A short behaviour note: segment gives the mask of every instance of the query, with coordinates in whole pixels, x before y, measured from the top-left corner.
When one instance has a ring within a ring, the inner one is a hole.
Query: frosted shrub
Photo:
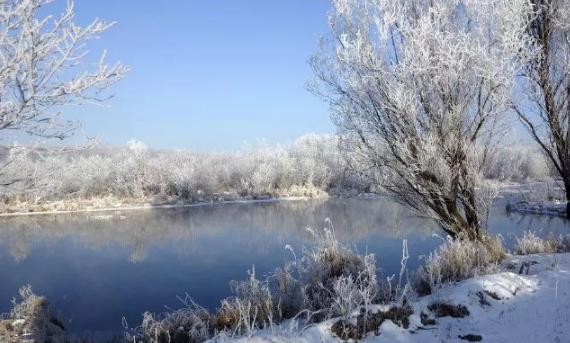
[[[110,197],[125,199],[169,201],[204,201],[263,196],[301,196],[318,197],[333,194],[351,195],[366,192],[378,192],[383,190],[375,186],[384,176],[381,171],[372,174],[369,168],[347,152],[342,153],[337,149],[338,137],[325,135],[308,135],[300,138],[290,147],[267,147],[263,149],[230,153],[196,153],[189,151],[154,151],[138,141],[130,141],[126,148],[110,148],[101,146],[75,151],[42,151],[38,153],[31,148],[10,149],[0,180],[3,204],[13,204],[20,200],[34,204],[63,200],[71,201]],[[507,179],[494,172],[488,172],[485,176]],[[549,194],[553,194],[554,188],[549,183]],[[538,194],[538,189],[534,189],[532,194]]]
[[[273,326],[276,310],[267,281],[257,279],[253,268],[247,280],[241,281],[232,281],[230,286],[234,296],[222,300],[219,308],[213,315],[207,310],[194,302],[187,296],[182,300],[185,306],[177,310],[158,315],[147,312],[144,314],[142,324],[127,334],[127,341],[151,343],[201,342],[216,336],[229,336],[234,337],[251,335],[258,329],[269,327]]]
[[[130,342],[153,343],[195,343],[205,341],[211,337],[210,315],[208,311],[195,303],[188,297],[181,299],[186,306],[184,308],[160,315],[156,315],[148,312],[144,312],[142,324],[131,332],[127,334],[126,341]]]
[[[66,336],[63,321],[52,306],[47,302],[45,298],[34,294],[30,286],[28,285],[19,289],[20,301],[12,300],[13,308],[6,318],[0,326],[0,341],[8,343],[39,342],[46,342],[61,343],[70,341]]]
[[[139,159],[144,157],[148,151],[148,149],[147,145],[143,142],[135,139],[132,139],[127,142],[127,148],[133,153],[134,157]]]
[[[256,278],[255,269],[249,272],[249,278],[244,281],[231,281],[230,286],[235,296],[223,300],[220,307],[215,316],[216,328],[234,336],[252,335],[258,329],[272,326],[274,322],[274,317],[276,310],[268,284],[266,280],[260,280]]]
[[[359,271],[356,276],[350,275],[342,275],[333,282],[333,290],[332,303],[329,310],[331,315],[338,316],[347,317],[359,310],[363,309],[367,312],[369,307],[376,298],[378,291],[376,276],[375,264],[373,255],[368,255],[364,257],[364,270]]]
[[[501,260],[504,256],[504,249],[501,241],[499,237],[487,237],[483,242],[460,239],[452,240],[450,239],[445,243],[436,251],[430,254],[425,263],[418,271],[416,282],[416,290],[421,294],[428,294],[436,287],[442,284],[451,282],[460,281],[491,270],[494,264]]]
[[[513,253],[517,255],[523,255],[541,253],[557,253],[570,251],[570,236],[560,236],[557,238],[552,236],[545,239],[541,238],[531,231],[526,231],[522,238],[518,238],[515,246],[513,249]]]
[[[366,259],[354,253],[338,242],[332,230],[324,229],[322,232],[312,231],[316,241],[316,245],[312,251],[308,251],[303,258],[302,262],[304,271],[302,276],[305,298],[309,309],[315,311],[325,309],[329,313],[325,313],[325,317],[332,317],[347,314],[337,312],[340,308],[334,304],[338,297],[342,295],[341,288],[338,284],[340,279],[344,278],[346,282],[350,277],[353,287],[366,287],[370,284],[376,284],[375,268],[368,268],[367,263],[375,264],[374,258]],[[368,275],[370,270],[374,270],[374,274]],[[337,292],[335,292],[335,283],[337,286]],[[355,298],[354,301],[358,301],[361,299]]]
[[[306,181],[313,184],[317,187],[325,189],[331,185],[335,186],[342,187],[339,183],[342,179],[334,180],[331,179],[339,177],[338,172],[344,168],[344,162],[337,147],[338,143],[337,137],[330,135],[325,135],[307,134],[297,139],[294,144],[292,151],[293,159],[296,164],[295,170],[297,171],[295,177]]]
[[[298,278],[296,261],[291,262],[287,262],[285,266],[276,268],[275,272],[269,277],[269,280],[273,294],[274,301],[277,307],[277,311],[280,318],[292,318],[300,313],[304,309],[305,301],[301,282]]]
[[[345,316],[362,306],[368,305],[376,298],[378,291],[375,260],[374,255],[360,255],[341,244],[334,235],[334,230],[325,228],[321,231],[308,230],[314,237],[315,246],[310,249],[305,249],[302,256],[284,267],[277,270],[274,277],[278,286],[276,296],[284,311],[289,314],[303,310],[311,311],[314,321],[339,316]]]

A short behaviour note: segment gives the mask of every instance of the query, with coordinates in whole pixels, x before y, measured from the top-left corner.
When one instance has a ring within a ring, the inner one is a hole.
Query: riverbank
[[[401,269],[399,274],[384,275],[376,264],[376,255],[369,253],[364,255],[340,242],[336,237],[334,229],[319,230],[307,230],[313,236],[313,246],[297,250],[288,245],[293,257],[269,273],[257,274],[254,266],[249,270],[247,279],[230,281],[231,296],[223,298],[215,309],[208,309],[197,304],[188,296],[181,298],[184,306],[161,313],[144,312],[143,321],[125,329],[114,342],[139,342],[143,343],[223,341],[234,342],[295,342],[356,340],[373,342],[422,340],[429,342],[468,340],[493,342],[496,336],[507,342],[509,337],[521,338],[513,331],[519,326],[531,326],[534,317],[539,317],[536,336],[531,336],[537,341],[553,341],[568,331],[567,309],[570,297],[566,292],[570,285],[570,240],[566,237],[542,239],[529,231],[519,238],[512,252],[520,255],[507,255],[499,238],[490,236],[482,242],[449,240],[429,254],[418,269],[408,269],[408,242],[402,241]],[[68,324],[44,298],[34,295],[28,285],[20,290],[21,300],[14,302],[13,310],[1,317],[0,340],[9,338],[18,343],[31,337],[55,336],[64,343],[71,335]],[[105,316],[113,313],[99,313]]]
[[[509,256],[501,265],[501,269],[496,273],[479,276],[456,283],[444,285],[432,294],[409,301],[409,305],[413,312],[406,321],[387,320],[382,321],[376,332],[370,332],[358,341],[379,343],[384,342],[419,342],[423,343],[480,341],[485,342],[564,342],[570,334],[570,253],[562,254],[538,254],[522,256]],[[338,331],[334,325],[343,318],[336,318],[295,331],[291,329],[294,325],[290,322],[284,323],[268,330],[256,332],[252,336],[235,339],[228,338],[221,340],[227,342],[271,343],[339,342],[343,341],[332,331]],[[385,313],[394,306],[372,306],[372,311]],[[357,312],[348,319],[356,325]],[[221,342],[218,338],[209,342]]]
[[[361,323],[362,311],[356,311],[343,317],[338,317],[314,324],[307,325],[301,320],[291,319],[264,329],[254,330],[244,336],[233,338],[223,334],[206,342],[249,343],[307,343],[311,342],[334,343],[353,341],[374,343],[395,342],[423,343],[450,342],[564,342],[570,333],[570,253],[549,253],[520,256],[508,255],[495,273],[478,276],[455,283],[442,284],[429,295],[421,297],[412,297],[403,304],[369,305],[368,331],[363,334],[356,329]],[[21,290],[21,302],[17,303],[10,317],[0,321],[0,337],[14,343],[20,343],[35,339],[50,339],[63,342],[81,342],[65,334],[65,323],[43,297],[35,296],[28,287]],[[116,338],[114,342],[131,342],[129,338]]]
[[[174,208],[182,208],[202,206],[216,204],[247,203],[254,203],[280,201],[299,201],[313,199],[324,199],[328,198],[328,194],[321,191],[297,191],[299,192],[276,194],[263,194],[242,196],[230,193],[218,194],[208,198],[188,199],[184,199],[161,197],[119,198],[111,196],[98,198],[84,199],[76,199],[52,201],[47,201],[35,204],[23,201],[0,205],[0,217],[28,216],[32,215],[74,213],[91,212],[105,212],[123,210],[157,209]]]
[[[186,198],[162,196],[120,197],[112,195],[86,198],[76,198],[52,200],[20,200],[14,199],[0,203],[0,217],[25,216],[43,214],[76,213],[87,212],[105,212],[123,210],[131,210],[169,208],[180,208],[229,203],[250,203],[276,201],[293,201],[315,199],[325,199],[331,196],[338,197],[355,197],[374,200],[386,196],[374,193],[342,192],[337,191],[332,195],[319,188],[312,186],[296,186],[280,192],[241,195],[233,192],[224,192]],[[544,183],[537,182],[519,183],[506,182],[499,185],[501,194],[513,195],[528,193],[528,188],[544,187]]]

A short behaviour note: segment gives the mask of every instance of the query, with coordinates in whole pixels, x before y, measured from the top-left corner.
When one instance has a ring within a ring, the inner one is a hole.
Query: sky
[[[132,68],[127,77],[113,88],[114,97],[105,107],[89,106],[67,109],[66,118],[80,121],[84,124],[76,137],[95,136],[108,145],[123,145],[133,137],[153,148],[188,149],[207,151],[235,150],[262,140],[271,144],[287,144],[306,133],[331,133],[335,131],[330,119],[327,105],[319,98],[306,90],[305,84],[313,77],[307,61],[318,49],[318,39],[327,33],[327,13],[330,3],[326,0],[298,0],[278,1],[258,0],[238,1],[226,0],[178,1],[75,0],[76,20],[82,26],[96,17],[118,23],[89,47],[90,58],[98,59],[101,49],[107,49],[109,62],[120,60]],[[58,7],[66,3],[62,0],[56,0],[56,4],[48,10],[58,13]]]

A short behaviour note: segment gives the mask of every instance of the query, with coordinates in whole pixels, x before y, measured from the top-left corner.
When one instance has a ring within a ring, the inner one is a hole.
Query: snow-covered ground
[[[512,203],[507,206],[507,210],[512,212],[525,213],[545,215],[566,216],[566,202],[562,201],[552,201],[548,202],[544,201],[542,202],[538,201],[534,202],[524,201],[520,201],[518,202]]]
[[[570,342],[570,254],[543,254],[508,258],[500,273],[481,276],[455,284],[447,285],[433,294],[411,301],[414,312],[410,317],[410,326],[405,330],[387,319],[379,329],[380,334],[369,333],[361,342],[419,342],[423,343],[440,342],[466,342],[468,338],[485,342],[511,342],[515,343],[532,342]],[[272,332],[259,332],[252,337],[228,341],[237,342],[270,343],[340,342],[341,340],[332,334],[331,327],[335,320],[331,320],[305,329],[293,334],[287,323],[273,328]],[[469,312],[468,316],[462,318],[438,317],[427,307],[434,303],[443,303],[466,306]],[[420,316],[422,312],[436,321],[434,325],[423,325]]]

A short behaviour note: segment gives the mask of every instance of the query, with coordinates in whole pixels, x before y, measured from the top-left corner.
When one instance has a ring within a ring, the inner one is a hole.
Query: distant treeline
[[[15,200],[37,203],[60,200],[85,199],[110,196],[120,198],[140,198],[159,197],[192,201],[222,200],[229,197],[284,196],[316,196],[324,194],[353,194],[382,191],[375,188],[377,175],[368,175],[366,168],[358,168],[358,158],[342,153],[336,136],[311,134],[300,137],[292,145],[265,147],[225,153],[208,153],[172,150],[152,150],[140,141],[130,141],[126,147],[117,148],[98,146],[72,151],[60,149],[35,149],[31,148],[11,149],[9,154],[2,157],[3,163],[0,176],[2,180],[2,199],[5,204]],[[539,150],[526,147],[508,147],[490,153],[488,168],[482,171],[486,178],[502,181],[520,181],[545,179],[551,175],[550,169]]]

